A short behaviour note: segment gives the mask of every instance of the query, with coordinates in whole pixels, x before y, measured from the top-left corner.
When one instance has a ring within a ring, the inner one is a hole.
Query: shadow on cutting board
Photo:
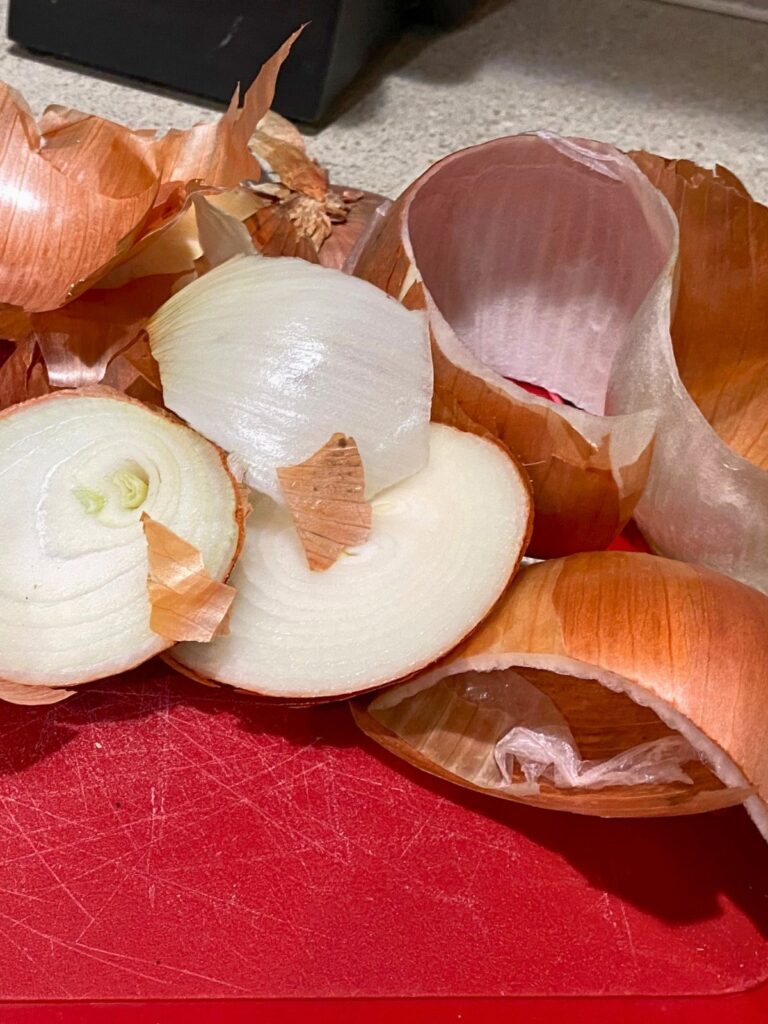
[[[604,820],[535,809],[476,794],[424,774],[383,751],[357,732],[346,704],[335,703],[298,708],[260,704],[250,696],[201,686],[180,677],[159,663],[85,688],[73,698],[51,707],[21,707],[0,703],[0,776],[18,776],[16,785],[23,784],[23,773],[65,748],[84,729],[108,730],[109,725],[160,716],[233,716],[241,732],[273,741],[278,738],[298,749],[360,747],[392,771],[393,788],[398,777],[466,810],[509,828],[561,857],[583,874],[597,891],[610,893],[673,925],[719,918],[723,898],[737,906],[768,939],[768,849],[741,808],[698,816],[649,820]]]

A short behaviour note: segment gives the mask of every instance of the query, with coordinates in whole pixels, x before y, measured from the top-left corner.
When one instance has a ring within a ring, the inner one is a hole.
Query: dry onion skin
[[[58,393],[11,408],[0,416],[0,528],[7,543],[0,550],[0,679],[26,687],[65,687],[121,672],[168,648],[174,638],[152,631],[148,583],[148,551],[141,517],[147,515],[198,552],[209,578],[218,583],[227,577],[239,548],[243,524],[242,498],[218,448],[173,418],[105,388]],[[0,697],[10,697],[0,683]]]
[[[279,468],[277,474],[287,507],[292,516],[310,568],[315,571],[324,571],[334,563],[345,549],[359,546],[367,541],[370,532],[372,516],[370,502],[365,500],[365,481],[362,461],[355,440],[337,432],[309,459],[299,465]]]
[[[127,257],[136,243],[176,216],[184,203],[186,183],[195,182],[231,189],[245,179],[260,179],[262,168],[247,143],[272,102],[277,75],[300,29],[264,64],[239,108],[239,90],[221,119],[182,131],[173,129],[158,137],[154,130],[133,130],[92,115],[55,105],[47,108],[38,125],[23,98],[10,87],[0,84],[0,134],[4,141],[0,169],[5,184],[0,201],[0,232],[4,240],[4,258],[0,274],[0,301],[34,312],[55,309],[73,297],[73,287],[81,288]]]
[[[373,286],[348,275],[298,259],[240,255],[220,265],[173,296],[146,324],[152,353],[158,363],[166,406],[238,459],[246,468],[246,484],[283,503],[276,469],[305,462],[337,431],[355,438],[364,464],[368,496],[421,469],[428,457],[428,428],[433,375],[423,313],[408,311]]]
[[[530,553],[544,557],[605,546],[633,511],[648,541],[662,554],[705,565],[768,591],[768,336],[764,328],[768,275],[768,214],[724,168],[709,173],[690,163],[635,153],[640,177],[628,156],[605,144],[542,134],[496,140],[445,158],[411,186],[386,216],[358,259],[355,272],[429,314],[435,366],[435,418],[499,437],[525,463],[533,483],[537,515]],[[556,405],[526,393],[507,377],[543,386],[579,407]],[[682,453],[697,472],[681,471]]]
[[[674,161],[638,152],[633,158],[672,205],[680,226],[679,285],[674,299],[671,340],[668,327],[672,289],[671,272],[662,276],[644,308],[636,344],[620,352],[611,377],[609,407],[621,413],[653,405],[662,412],[648,486],[635,512],[644,534],[658,551],[686,561],[700,562],[768,592],[768,328],[768,208],[750,198],[743,186],[723,167],[709,172],[687,161]]]
[[[501,439],[527,468],[533,484],[536,512],[531,554],[544,557],[608,545],[631,515],[644,485],[650,460],[656,415],[651,408],[630,416],[605,417],[605,395],[614,354],[634,333],[634,318],[668,263],[674,248],[674,222],[668,206],[628,157],[608,145],[541,134],[498,139],[445,157],[415,182],[383,217],[357,259],[355,272],[411,306],[427,308],[432,338],[435,375],[434,419]],[[524,390],[515,379],[548,388],[579,407],[555,404]]]
[[[516,570],[529,536],[531,507],[527,482],[519,467],[498,444],[434,423],[430,429],[430,458],[423,470],[377,495],[372,501],[372,528],[366,544],[348,549],[324,572],[312,572],[288,512],[266,496],[254,495],[244,548],[231,580],[238,593],[232,609],[229,635],[207,644],[179,644],[168,658],[175,667],[199,680],[223,683],[272,698],[297,701],[339,698],[399,679],[431,663],[460,641],[488,612]]]
[[[524,569],[481,627],[439,666],[357,708],[356,717],[365,732],[410,763],[471,788],[544,807],[605,816],[650,816],[694,813],[743,802],[763,834],[768,837],[768,747],[764,739],[768,733],[768,597],[711,570],[647,555],[598,551],[550,561]],[[680,764],[690,780],[591,788],[566,788],[542,781],[538,791],[526,794],[506,788],[490,755],[499,735],[498,716],[447,701],[463,678],[491,691],[517,673],[549,698],[566,720],[585,758],[609,758],[638,745],[681,735],[700,758]]]

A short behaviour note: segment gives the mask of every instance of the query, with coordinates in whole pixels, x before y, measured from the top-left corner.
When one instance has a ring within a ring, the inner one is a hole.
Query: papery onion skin
[[[336,562],[345,549],[362,545],[368,538],[371,527],[371,505],[364,499],[365,485],[363,464],[353,438],[337,433],[306,462],[295,466],[278,468],[277,473],[286,504],[291,513],[310,568],[314,571],[324,571]]]
[[[370,697],[361,697],[350,702],[350,709],[355,723],[368,738],[399,759],[428,774],[463,788],[488,796],[544,809],[608,818],[673,817],[689,815],[727,808],[743,803],[752,791],[749,787],[733,790],[729,788],[716,789],[692,794],[682,802],[674,793],[649,802],[647,798],[648,786],[642,787],[641,800],[635,800],[635,787],[620,787],[594,792],[587,790],[560,790],[548,783],[542,783],[539,792],[526,795],[495,789],[491,790],[455,773],[428,757],[390,729],[370,710]]]
[[[95,451],[90,457],[97,460],[104,457],[107,446],[117,444],[124,458],[130,459],[129,454],[136,449],[137,437],[134,429],[137,422],[145,429],[160,421],[169,426],[162,429],[154,428],[156,435],[152,442],[158,452],[165,450],[161,447],[174,437],[173,444],[191,444],[190,453],[201,461],[195,472],[201,473],[210,472],[211,490],[220,495],[228,516],[232,520],[222,519],[221,524],[209,522],[206,526],[202,506],[198,505],[196,514],[198,523],[202,523],[204,530],[209,524],[213,529],[211,536],[221,536],[215,543],[220,546],[220,553],[226,553],[226,561],[222,561],[215,571],[216,578],[223,580],[229,575],[236,560],[242,545],[247,505],[241,488],[228,471],[225,454],[209,442],[195,433],[169,413],[162,410],[152,409],[109,388],[98,387],[67,391],[61,391],[6,410],[0,416],[0,426],[13,417],[23,417],[40,409],[48,408],[45,403],[60,403],[62,407],[62,422],[66,422],[66,404],[86,400],[94,400],[94,405],[82,406],[81,417],[87,411],[87,418],[83,420],[87,438],[91,422],[95,431],[98,414],[106,415],[110,403],[118,403],[120,408],[128,407],[141,411],[141,416],[132,414],[121,425],[123,432],[117,440],[110,438],[105,423],[98,420],[101,433],[93,437],[90,444],[73,451],[70,457],[75,474],[87,470],[88,461],[77,461],[84,453]],[[142,639],[136,646],[135,653],[130,645],[126,647],[118,637],[123,620],[118,614],[110,642],[112,662],[108,663],[103,650],[98,657],[91,652],[91,645],[96,646],[96,641],[92,636],[89,643],[87,630],[83,631],[77,653],[59,667],[55,666],[26,673],[11,668],[8,662],[11,655],[5,649],[0,676],[9,677],[12,683],[28,687],[42,687],[42,692],[51,687],[78,685],[85,682],[134,667],[153,655],[167,649],[173,642],[164,637],[152,634],[149,628],[149,598],[146,587],[146,567],[139,558],[135,566],[126,564],[123,568],[137,574],[137,592],[144,595],[146,602],[146,626],[144,630],[139,629]],[[67,573],[78,573],[79,560],[101,557],[101,552],[110,548],[104,546],[110,538],[105,532],[99,535],[97,547],[90,554],[80,552],[78,546],[81,542],[73,535],[61,534],[61,540],[46,527],[45,540],[47,558],[61,558],[61,553],[56,554],[57,546],[74,546],[66,555],[64,562],[65,571],[57,574],[56,587],[66,586]],[[166,519],[175,522],[175,502],[181,501],[182,487],[187,491],[184,501],[188,510],[191,494],[188,483],[174,483],[171,478],[164,489],[162,479],[158,482],[154,499],[150,483],[150,493],[146,504]],[[146,547],[139,519],[141,511],[131,499],[123,503],[123,515],[131,518],[131,523],[135,514],[136,538],[116,534],[114,543],[133,545],[145,557]],[[45,513],[45,522],[53,523],[52,514],[58,507],[58,501],[66,499],[69,477],[61,482],[61,496],[55,500],[45,492],[37,499],[37,509],[29,513],[38,516]],[[53,589],[46,602],[53,608],[57,600],[62,601],[59,619],[53,621],[49,627],[50,632],[66,626],[63,610],[68,597],[57,598]],[[28,606],[24,606],[26,628],[34,628],[34,605],[31,601]],[[86,503],[80,502],[83,515],[99,513],[103,507],[102,502],[88,507]],[[103,605],[101,614],[107,618],[119,611],[108,602]],[[17,525],[19,521],[18,513],[13,507],[13,502],[9,502],[6,511]],[[58,435],[66,446],[70,434],[65,430],[60,430]],[[129,607],[125,618],[126,630],[135,629],[128,621],[133,612]],[[35,534],[30,541],[30,550],[35,550],[35,545],[43,545]],[[64,458],[52,471],[51,478],[67,462]],[[194,468],[191,462],[183,467],[185,472],[190,473]],[[45,654],[45,630],[39,643]],[[43,588],[47,585],[42,575],[37,583]],[[11,586],[9,575],[5,574],[5,585]],[[14,635],[13,629],[6,644],[7,649]],[[172,433],[165,437],[163,431],[172,427]],[[163,502],[170,502],[170,508],[163,508]],[[70,489],[76,498],[78,488]],[[19,459],[25,456],[20,446]],[[82,572],[89,572],[98,570],[84,568]],[[134,612],[140,617],[138,604]],[[152,454],[146,454],[147,460],[152,458]],[[199,498],[204,495],[201,488]],[[120,547],[112,549],[120,552]],[[129,560],[134,556],[129,552]],[[51,510],[47,512],[46,503]],[[57,422],[55,416],[51,422]]]
[[[633,158],[671,203],[680,224],[679,288],[674,296],[670,271],[659,280],[655,300],[649,302],[637,343],[618,354],[608,395],[609,410],[624,413],[653,404],[663,412],[647,488],[637,508],[637,521],[655,550],[672,557],[702,563],[768,593],[768,329],[768,208],[751,199],[739,181],[722,167],[710,172],[687,161],[666,160],[651,154],[635,153]],[[672,306],[671,338],[667,327]]]
[[[737,582],[699,567],[647,555],[619,552],[594,552],[546,562],[524,569],[482,625],[437,668],[382,696],[385,703],[396,702],[400,693],[414,692],[453,672],[525,666],[571,676],[599,682],[611,689],[625,690],[635,702],[651,707],[661,716],[668,707],[671,721],[692,726],[687,738],[715,766],[731,773],[740,803],[745,785],[757,791],[743,802],[763,833],[768,833],[768,814],[765,803],[768,792],[768,674],[768,597]],[[730,789],[676,795],[675,801],[655,800],[641,812],[629,793],[625,804],[604,799],[599,791],[573,800],[549,791],[544,798],[518,798],[535,804],[591,814],[686,814],[733,803]],[[364,708],[359,717],[364,730],[416,764],[417,760],[379,726],[371,726]],[[445,774],[433,766],[419,765],[436,774]]]
[[[521,136],[487,143],[445,157],[411,185],[386,214],[358,257],[353,271],[413,307],[429,310],[435,372],[434,419],[501,439],[526,467],[532,480],[537,511],[530,553],[541,558],[607,546],[629,519],[643,489],[650,462],[656,415],[651,409],[633,417],[603,417],[595,404],[604,368],[591,370],[593,356],[573,342],[580,320],[590,322],[593,312],[580,305],[572,327],[565,327],[551,345],[572,345],[570,379],[576,392],[582,387],[590,413],[557,405],[530,394],[484,364],[463,344],[460,332],[452,329],[430,289],[450,296],[462,289],[461,278],[449,280],[445,273],[424,276],[414,226],[427,238],[427,217],[432,216],[435,251],[444,253],[456,247],[469,249],[468,267],[480,265],[489,246],[501,247],[504,266],[517,255],[525,275],[528,262],[545,272],[548,264],[534,262],[553,238],[551,260],[561,259],[557,240],[567,224],[574,225],[571,237],[579,235],[579,217],[585,217],[584,237],[592,231],[617,241],[615,284],[622,274],[629,299],[608,333],[614,348],[631,329],[631,313],[665,265],[664,249],[672,243],[658,226],[671,218],[664,201],[649,189],[628,157],[600,143],[543,136]],[[537,224],[537,202],[531,200],[517,213],[498,204],[485,218],[471,212],[477,204],[474,189],[490,211],[502,180],[499,176],[508,165],[510,202],[514,201],[518,152],[528,149],[547,166],[533,171],[573,175],[565,190],[555,181],[543,202],[541,217],[562,217],[556,234],[550,221],[542,225],[539,243],[517,247],[511,229],[527,220]],[[591,184],[595,197],[623,187],[625,215],[583,212],[580,196],[561,210],[557,196],[584,183]],[[622,237],[629,219],[646,233],[640,245],[648,252],[636,274]],[[492,308],[491,277],[486,284],[475,282],[477,309]],[[605,300],[598,290],[593,295],[594,319],[604,317]],[[520,345],[527,345],[524,311],[518,329]],[[611,285],[611,257],[607,257],[602,277]],[[516,375],[557,391],[551,381]],[[441,204],[436,198],[443,180],[450,182]],[[454,180],[462,198],[448,196]],[[497,174],[491,185],[485,179],[489,173]],[[589,278],[589,259],[581,266]],[[457,249],[454,262],[458,267],[462,256]]]
[[[211,577],[207,571],[199,551],[163,525],[144,513],[141,518],[146,540],[149,569],[147,584],[151,607],[150,628],[153,632],[175,642],[185,640],[207,642],[227,632],[227,619],[235,593],[234,588]]]
[[[245,179],[260,179],[261,166],[248,147],[248,139],[272,103],[277,75],[301,29],[296,30],[263,66],[238,108],[239,88],[221,119],[182,131],[173,129],[158,138],[153,130],[134,130],[82,112],[61,107],[48,108],[38,125],[21,95],[0,83],[0,130],[5,141],[0,166],[6,187],[0,201],[0,229],[4,239],[4,260],[0,272],[0,301],[35,313],[58,308],[132,254],[134,244],[176,216],[185,199],[185,186],[193,181],[220,187],[234,187]]]

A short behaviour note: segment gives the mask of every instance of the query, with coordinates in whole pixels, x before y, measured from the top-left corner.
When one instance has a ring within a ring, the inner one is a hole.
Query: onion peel
[[[439,421],[498,438],[527,466],[537,505],[531,553],[543,557],[606,546],[622,529],[640,496],[648,469],[657,415],[652,408],[626,416],[604,416],[604,395],[613,352],[632,334],[636,312],[664,269],[674,244],[670,210],[628,157],[608,145],[544,134],[499,139],[447,156],[411,185],[378,222],[358,256],[352,271],[412,306],[425,308],[429,319],[435,371],[434,417]],[[570,399],[575,406],[557,405],[518,386],[517,380],[539,385]]]
[[[764,834],[768,831],[768,751],[765,744],[768,710],[765,694],[768,683],[768,597],[737,582],[703,568],[646,555],[621,552],[593,552],[550,561],[524,569],[482,625],[440,665],[372,702],[395,713],[404,700],[462,672],[488,673],[513,667],[551,697],[577,736],[615,752],[672,731],[681,732],[705,762],[695,767],[694,785],[670,784],[629,786],[595,791],[559,789],[543,782],[540,793],[525,797],[488,789],[492,794],[548,807],[606,816],[648,816],[695,813],[742,801]],[[387,736],[397,721],[383,717],[380,731],[365,715],[378,714],[371,705],[356,717],[365,730],[411,762],[441,775],[440,765],[424,765],[425,756],[407,750]],[[457,746],[455,730],[443,743],[444,750]]]
[[[263,66],[238,109],[238,91],[220,120],[185,130],[171,130],[159,138],[151,131],[134,131],[98,117],[59,107],[49,108],[38,126],[22,97],[5,85],[0,90],[0,130],[5,140],[0,169],[7,184],[0,205],[0,232],[4,240],[0,301],[38,313],[63,305],[118,262],[129,257],[142,236],[161,227],[166,220],[174,218],[184,201],[186,186],[193,181],[216,187],[234,187],[245,179],[260,179],[262,169],[247,142],[272,101],[277,73],[300,29]]]
[[[74,695],[75,691],[70,689],[31,685],[10,682],[0,679],[0,701],[19,705],[34,706],[43,706],[58,703]]]
[[[5,333],[18,341],[37,343],[51,386],[58,388],[77,388],[112,382],[103,380],[110,361],[134,341],[149,318],[161,304],[170,297],[175,279],[174,275],[156,275],[129,282],[121,288],[106,290],[91,289],[62,308],[41,313],[19,313],[14,328]]]
[[[764,324],[768,305],[768,208],[751,198],[739,180],[721,165],[710,171],[686,160],[670,160],[643,152],[629,154],[657,189],[666,197],[677,217],[680,226],[679,283],[672,325],[672,338],[676,363],[683,383],[709,423],[735,453],[768,471],[768,333]]]
[[[215,580],[207,573],[199,550],[153,519],[146,513],[142,513],[141,520],[146,538],[149,568],[148,589],[151,606],[150,627],[157,634],[171,641],[189,640],[207,642],[227,631],[226,619],[235,594],[234,588]]]
[[[312,571],[325,571],[336,561],[344,549],[364,544],[370,534],[372,515],[370,503],[365,500],[364,471],[361,457],[353,438],[337,432],[315,453],[301,464],[277,469],[278,480]]]
[[[258,233],[262,236],[271,228],[268,241],[259,245],[267,255],[294,255],[338,269],[342,268],[350,251],[385,197],[359,190],[330,185],[327,172],[307,152],[302,135],[288,122],[271,110],[261,121],[251,137],[250,146],[256,156],[267,163],[278,180],[256,183],[251,186],[256,194],[264,198],[271,206],[258,217]],[[297,251],[297,244],[292,238],[293,232],[305,243],[302,251]],[[290,224],[294,231],[283,235],[287,229],[280,224]]]
[[[45,395],[51,390],[39,347],[31,340],[26,339],[22,342],[15,345],[12,352],[0,366],[0,411],[22,402]]]

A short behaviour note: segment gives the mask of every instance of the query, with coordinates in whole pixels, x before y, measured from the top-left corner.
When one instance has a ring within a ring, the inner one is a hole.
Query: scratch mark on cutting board
[[[626,944],[628,948],[634,965],[638,967],[638,959],[637,952],[631,932],[631,929],[624,905],[619,900],[618,905],[622,918],[622,923],[619,922],[613,910],[611,899],[608,893],[604,891],[601,895],[600,899],[605,911],[603,915],[606,921],[608,921],[615,932],[619,935],[623,935],[626,940]]]
[[[632,935],[631,927],[628,920],[625,906],[624,906],[623,902],[619,902],[619,907],[621,914],[629,948],[633,962],[637,967],[638,963],[638,958],[636,949]]]
[[[19,943],[10,935],[4,930],[0,928],[0,935],[4,941],[13,946],[33,967],[35,972],[40,971],[40,962],[29,954],[25,947]],[[66,998],[73,998],[72,992],[65,987],[56,979],[55,984]]]
[[[37,859],[56,882],[58,886],[80,910],[88,919],[92,919],[90,912],[72,891],[65,880],[61,878],[55,870],[48,862],[42,852],[35,845],[31,838],[24,830],[5,799],[1,800],[10,819],[18,830],[19,837],[30,846]]]
[[[141,971],[131,966],[130,963],[153,966],[152,961],[76,942],[70,942],[50,933],[43,931],[0,911],[0,917],[14,927],[20,927],[55,946],[63,948],[138,978],[155,982],[159,984],[170,984],[169,979]],[[229,988],[237,992],[247,994],[248,990],[239,985],[198,972],[165,964],[164,970],[191,977]],[[107,957],[113,957],[120,961],[129,961],[129,964],[115,962]]]

